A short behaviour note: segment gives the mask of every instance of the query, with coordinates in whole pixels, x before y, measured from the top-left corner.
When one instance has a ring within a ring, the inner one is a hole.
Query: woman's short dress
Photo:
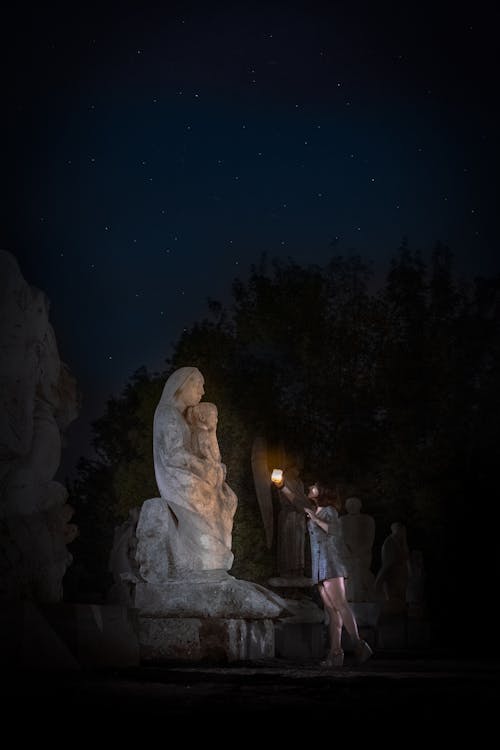
[[[347,577],[347,570],[342,558],[345,553],[341,526],[336,509],[330,506],[321,508],[317,514],[319,519],[328,523],[328,533],[310,519],[308,523],[308,530],[310,538],[312,574],[312,579],[315,584],[331,578]]]

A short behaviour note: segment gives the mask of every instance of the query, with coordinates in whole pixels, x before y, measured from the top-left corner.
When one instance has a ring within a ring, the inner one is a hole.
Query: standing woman
[[[343,544],[338,513],[338,498],[327,489],[312,485],[309,489],[308,497],[315,503],[315,509],[305,508],[305,512],[308,517],[308,531],[310,538],[312,570],[312,579],[317,584],[324,606],[328,613],[329,621],[330,649],[326,660],[320,663],[325,667],[339,667],[343,665],[344,653],[341,646],[342,627],[345,627],[354,645],[354,653],[359,664],[365,661],[372,655],[372,649],[359,635],[356,619],[346,599],[345,586],[346,569],[342,559]]]

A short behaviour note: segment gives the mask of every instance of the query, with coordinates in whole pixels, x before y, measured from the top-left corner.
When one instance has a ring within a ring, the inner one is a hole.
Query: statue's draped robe
[[[184,417],[164,391],[155,413],[153,426],[154,438],[153,446],[155,475],[161,497],[148,500],[143,505],[137,529],[138,544],[137,555],[141,576],[151,583],[159,583],[186,575],[192,571],[229,570],[234,562],[231,547],[233,519],[237,503],[236,495],[222,479],[215,463],[199,457],[193,454],[190,428]]]

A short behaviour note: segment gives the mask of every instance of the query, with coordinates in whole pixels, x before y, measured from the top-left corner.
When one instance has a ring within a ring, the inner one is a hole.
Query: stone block
[[[272,620],[268,619],[251,620],[212,618],[183,618],[139,617],[139,637],[142,662],[167,662],[172,661],[189,662],[208,661],[222,663],[247,660],[251,661],[274,657],[275,652],[274,629]]]

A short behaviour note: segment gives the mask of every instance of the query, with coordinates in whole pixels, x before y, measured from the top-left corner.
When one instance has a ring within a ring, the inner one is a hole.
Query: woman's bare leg
[[[357,623],[354,615],[346,599],[344,578],[334,578],[323,581],[323,587],[326,595],[330,602],[330,606],[339,612],[342,622],[355,645],[360,640]]]
[[[345,591],[345,584],[343,578],[335,578],[323,581],[323,586],[325,594],[330,601],[334,609],[339,612],[347,631],[349,634],[353,643],[354,651],[358,663],[362,663],[371,657],[373,653],[371,648],[367,642],[360,638],[357,623],[354,614],[347,601]]]
[[[330,644],[329,653],[331,657],[338,654],[342,651],[341,646],[341,638],[343,622],[340,612],[332,606],[331,601],[326,592],[322,583],[319,583],[319,591],[325,607],[327,610],[329,618],[329,630]]]

